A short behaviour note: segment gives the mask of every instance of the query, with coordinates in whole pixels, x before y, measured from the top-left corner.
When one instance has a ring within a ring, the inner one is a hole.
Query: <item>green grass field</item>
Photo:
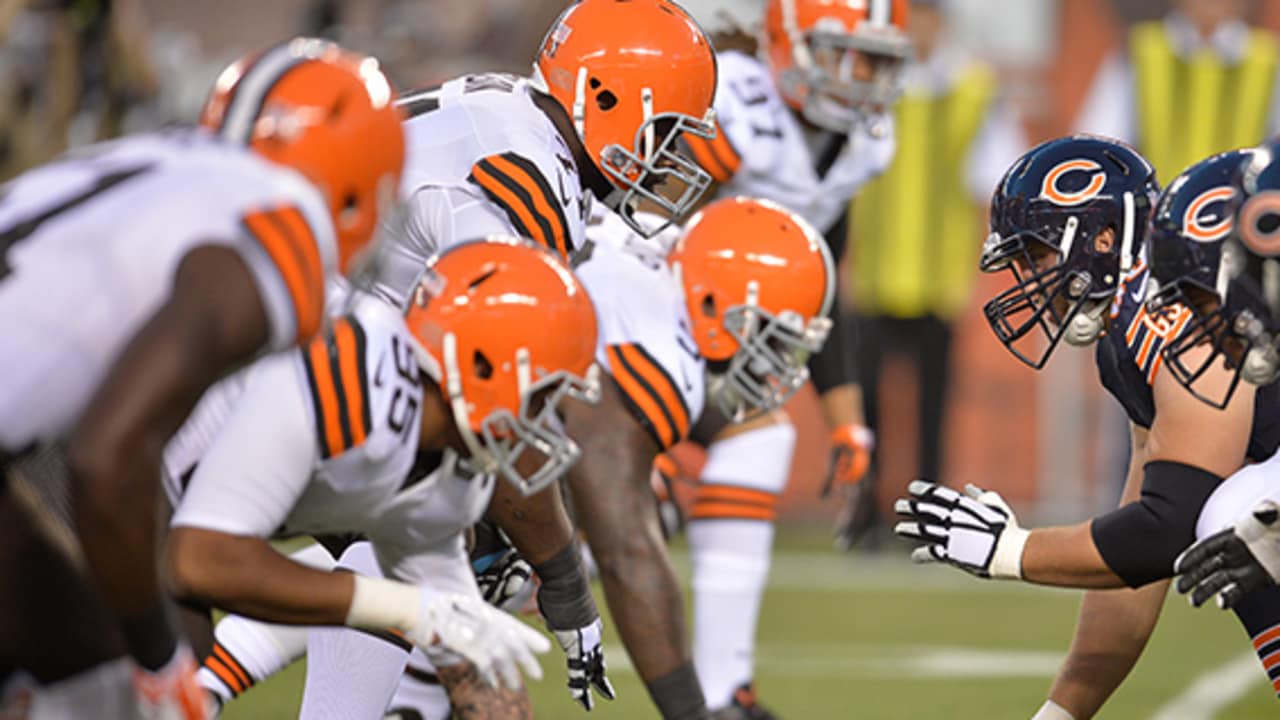
[[[785,718],[942,718],[960,720],[983,718],[1028,718],[1043,701],[1048,684],[1071,637],[1079,594],[1008,583],[980,582],[948,568],[912,567],[901,554],[843,557],[827,550],[824,539],[808,529],[780,532],[770,584],[764,602],[757,654],[757,689],[762,700]],[[1191,720],[1214,717],[1235,720],[1275,717],[1280,709],[1242,631],[1232,615],[1212,609],[1192,610],[1180,596],[1170,596],[1160,625],[1136,670],[1099,717],[1121,719]],[[303,671],[300,665],[254,689],[226,709],[225,720],[295,717]],[[608,660],[619,699],[599,706],[590,716],[609,719],[654,718],[656,713],[611,629]],[[544,658],[545,679],[530,689],[539,718],[589,717],[568,698],[558,648]],[[676,562],[687,579],[686,553],[675,547]]]

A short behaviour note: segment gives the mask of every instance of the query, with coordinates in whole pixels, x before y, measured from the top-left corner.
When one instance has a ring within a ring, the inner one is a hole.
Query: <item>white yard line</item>
[[[1218,712],[1246,694],[1263,677],[1257,654],[1246,652],[1198,677],[1180,694],[1170,700],[1152,715],[1152,720],[1212,720]]]
[[[800,677],[943,678],[953,677],[977,679],[1005,678],[1052,677],[1060,665],[1064,654],[1054,651],[1006,650],[960,646],[890,645],[855,644],[834,645],[780,644],[759,645],[756,654],[757,670],[772,676]],[[623,647],[619,645],[605,645],[605,652],[610,672],[634,672]]]

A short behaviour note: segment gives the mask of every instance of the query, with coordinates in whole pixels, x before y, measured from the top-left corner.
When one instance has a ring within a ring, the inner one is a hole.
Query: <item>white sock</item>
[[[394,717],[417,718],[424,720],[449,720],[451,713],[450,702],[446,691],[436,675],[435,667],[421,650],[415,648],[398,686],[388,710],[388,715]]]
[[[1030,720],[1074,720],[1074,717],[1067,710],[1050,699],[1048,699]]]
[[[204,661],[198,673],[199,682],[208,691],[217,696],[224,705],[257,683],[278,672],[302,656],[306,652],[309,627],[271,624],[230,614],[215,627],[215,644],[212,652]],[[289,555],[295,562],[323,569],[332,569],[336,563],[324,548],[317,544],[308,546]]]
[[[794,448],[795,430],[787,423],[757,429],[711,444],[687,533],[693,565],[694,617],[694,661],[708,707],[714,710],[729,705],[737,688],[752,681],[754,666],[754,643],[760,604],[769,569],[777,497],[785,487]]]
[[[402,676],[409,654],[405,643],[396,644],[387,639],[347,628],[326,627],[311,629],[307,643],[307,674],[299,720],[347,720],[355,718],[381,718],[388,707]],[[370,542],[359,542],[349,547],[339,560],[339,566],[380,578],[382,574]]]

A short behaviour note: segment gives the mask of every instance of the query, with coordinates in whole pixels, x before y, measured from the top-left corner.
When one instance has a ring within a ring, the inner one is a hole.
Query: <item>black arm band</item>
[[[1194,541],[1196,522],[1205,503],[1216,487],[1222,482],[1222,478],[1205,470],[1181,463],[1166,461],[1153,461],[1144,465],[1144,477],[1140,499],[1093,520],[1090,531],[1095,545],[1110,569],[1130,587],[1136,588],[1151,582],[1172,577],[1174,559]]]
[[[548,561],[532,566],[541,581],[537,598],[539,609],[552,630],[572,630],[587,626],[599,618],[576,542],[571,542]]]
[[[646,684],[651,697],[664,720],[702,720],[707,717],[706,703],[694,668],[691,663],[687,663]]]
[[[832,305],[829,317],[832,321],[832,325],[823,348],[809,359],[808,366],[813,383],[820,395],[835,387],[858,383],[855,347],[854,327],[843,314],[838,297]]]

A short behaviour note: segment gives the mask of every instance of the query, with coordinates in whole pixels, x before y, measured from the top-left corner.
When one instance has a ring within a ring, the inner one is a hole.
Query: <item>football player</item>
[[[1129,472],[1119,509],[1079,525],[1024,530],[999,495],[970,486],[963,494],[922,481],[911,483],[911,498],[898,501],[900,536],[924,543],[912,553],[918,561],[943,561],[982,577],[1023,579],[1035,583],[1094,589],[1130,587],[1130,593],[1086,593],[1071,652],[1037,718],[1092,717],[1131,668],[1155,624],[1177,556],[1193,539],[1197,517],[1214,488],[1251,458],[1269,457],[1280,440],[1267,418],[1279,407],[1270,391],[1226,393],[1234,378],[1221,365],[1204,367],[1200,392],[1222,400],[1214,406],[1200,401],[1180,383],[1166,352],[1194,331],[1193,311],[1179,303],[1152,310],[1145,301],[1154,289],[1143,251],[1142,223],[1150,214],[1155,264],[1163,262],[1161,236],[1186,237],[1180,245],[1220,244],[1230,231],[1230,178],[1246,153],[1238,151],[1209,158],[1178,177],[1151,208],[1155,179],[1148,163],[1122,143],[1080,135],[1039,145],[1013,166],[992,198],[992,234],[984,247],[982,266],[987,271],[1009,270],[1016,283],[986,305],[985,311],[998,337],[1025,363],[1040,368],[1061,340],[1076,346],[1095,342],[1100,379],[1130,417],[1132,444]],[[1256,602],[1236,610],[1253,637],[1275,599],[1258,596]],[[1207,348],[1202,345],[1188,355],[1198,368]]]
[[[601,575],[613,606],[627,608],[611,593],[646,593],[623,563],[649,545],[661,547],[662,539],[647,482],[653,458],[681,437],[702,410],[705,383],[709,396],[726,414],[746,416],[776,409],[806,381],[805,359],[820,348],[830,323],[826,316],[834,291],[834,270],[822,239],[801,219],[766,201],[735,198],[715,202],[692,219],[668,258],[660,238],[645,239],[613,213],[603,214],[588,229],[589,254],[575,269],[596,304],[601,330],[596,357],[611,382],[603,383],[599,406],[570,405],[566,417],[567,430],[581,439],[583,457],[567,475],[579,520],[601,565]],[[447,718],[450,710],[439,694],[427,694],[419,662],[411,661],[412,674],[403,681],[394,706],[430,718]],[[684,692],[671,692],[669,679],[650,684],[650,692],[664,717],[702,717],[705,711],[695,678]],[[589,645],[575,683],[571,664],[570,689],[589,710],[592,686],[607,698],[611,693],[601,659],[591,654]],[[532,536],[567,536],[551,515],[534,513],[502,525],[518,548]],[[765,493],[726,488],[724,503],[754,503],[768,513]],[[308,651],[334,652],[326,639],[314,636]],[[539,608],[547,613],[546,587],[539,587]],[[546,562],[532,565],[546,586]],[[583,631],[598,644],[598,625]],[[578,563],[576,555],[555,561]],[[345,702],[326,692],[328,702]],[[309,685],[303,713],[312,699]],[[567,592],[559,582],[554,592]]]
[[[501,75],[471,75],[406,98],[408,151],[403,185],[407,210],[391,230],[392,246],[377,283],[380,294],[401,302],[428,254],[470,236],[495,232],[520,234],[568,256],[582,247],[591,197],[617,212],[622,224],[645,236],[688,211],[709,181],[696,163],[678,153],[674,144],[684,135],[711,136],[710,110],[716,83],[716,61],[706,36],[682,9],[666,0],[585,0],[568,7],[543,39],[531,80]],[[651,503],[626,500],[633,492],[620,486],[617,462],[582,463],[593,469],[571,478],[577,515],[603,568],[605,587],[626,646],[664,716],[679,717],[704,705],[685,647],[682,598],[660,538],[649,536]],[[522,536],[516,546],[537,569],[573,573],[578,565],[567,522],[554,519],[564,532]],[[561,519],[558,493],[544,492],[525,498],[494,497],[495,512]],[[608,423],[592,407],[570,402],[565,422],[589,458],[593,452],[588,445]],[[346,665],[309,661],[309,690],[339,687]],[[598,652],[599,633],[574,633],[564,650],[572,662]],[[642,224],[635,214],[641,202],[660,213],[658,222]],[[603,407],[615,407],[614,383],[603,383]],[[689,420],[673,419],[658,432],[680,434]],[[388,665],[397,677],[403,665],[403,652]],[[364,644],[367,638],[345,631],[346,642]],[[571,689],[579,699],[590,690],[582,683]],[[679,406],[673,394],[661,401]],[[623,409],[624,429],[632,416]]]
[[[766,198],[799,215],[825,235],[837,263],[844,252],[847,207],[860,186],[889,167],[895,144],[891,106],[901,91],[900,73],[908,52],[906,0],[770,0],[764,6],[763,25],[757,42],[741,30],[716,37],[721,72],[716,98],[718,133],[714,141],[691,140],[690,148],[715,181],[717,194]],[[794,431],[783,413],[760,414],[748,421],[711,411],[694,431],[694,439],[707,447],[708,459],[687,529],[694,570],[695,660],[710,707],[728,712],[766,713],[755,708],[752,686],[755,625],[768,571],[776,500],[785,487],[795,442]],[[855,380],[852,341],[837,302],[827,348],[808,363],[835,450],[826,486],[838,485],[852,508],[854,485],[868,470],[874,437],[864,425],[861,392]],[[734,504],[729,496],[739,490],[764,503]],[[853,517],[849,508],[842,511],[842,525]]]
[[[506,687],[519,687],[516,665],[540,678],[532,653],[548,649],[543,637],[482,601],[467,561],[461,533],[486,507],[496,478],[531,494],[553,483],[579,455],[554,418],[564,398],[592,403],[599,392],[593,362],[597,327],[591,302],[574,276],[548,252],[516,239],[492,238],[453,246],[431,262],[404,315],[380,299],[365,297],[305,349],[263,360],[251,370],[229,416],[191,473],[175,510],[168,545],[168,567],[179,598],[274,623],[348,626],[376,632],[399,631],[406,640],[429,651],[442,668],[470,660],[483,680],[500,677]],[[362,533],[370,539],[378,565],[388,579],[315,569],[277,553],[267,542],[272,535]],[[207,666],[233,685],[245,683],[238,665],[216,652]]]
[[[34,448],[62,441],[75,496],[75,518],[91,577],[123,629],[124,647],[134,660],[137,697],[145,712],[200,718],[192,655],[170,626],[157,582],[154,525],[160,449],[201,395],[220,375],[262,353],[305,343],[322,325],[326,275],[349,269],[396,193],[405,148],[394,92],[374,61],[318,40],[298,39],[239,62],[220,77],[200,123],[205,127],[142,135],[79,150],[6,184],[0,211],[0,325],[21,351],[0,356],[0,447],[6,464]],[[29,668],[40,680],[56,680],[119,654],[94,595],[32,529],[6,481],[1,570],[24,598],[5,598],[4,665]],[[115,709],[98,704],[104,718]]]
[[[1235,209],[1234,231],[1223,242],[1197,243],[1191,238],[1166,234],[1153,237],[1153,274],[1162,288],[1157,298],[1163,305],[1178,301],[1193,311],[1195,331],[1187,333],[1187,341],[1167,349],[1168,366],[1194,390],[1198,379],[1198,367],[1188,367],[1184,360],[1199,344],[1213,349],[1195,365],[1230,363],[1239,378],[1260,387],[1273,383],[1280,371],[1276,340],[1280,334],[1277,283],[1275,231],[1280,212],[1272,194],[1280,183],[1280,165],[1273,154],[1279,149],[1273,140],[1246,154],[1231,183],[1230,207]],[[1214,596],[1220,608],[1233,607],[1255,590],[1274,585],[1280,573],[1276,499],[1280,499],[1280,479],[1275,475],[1276,455],[1259,464],[1248,466],[1228,478],[1208,499],[1195,528],[1200,541],[1178,558],[1174,567],[1182,576],[1176,585],[1198,607]]]

